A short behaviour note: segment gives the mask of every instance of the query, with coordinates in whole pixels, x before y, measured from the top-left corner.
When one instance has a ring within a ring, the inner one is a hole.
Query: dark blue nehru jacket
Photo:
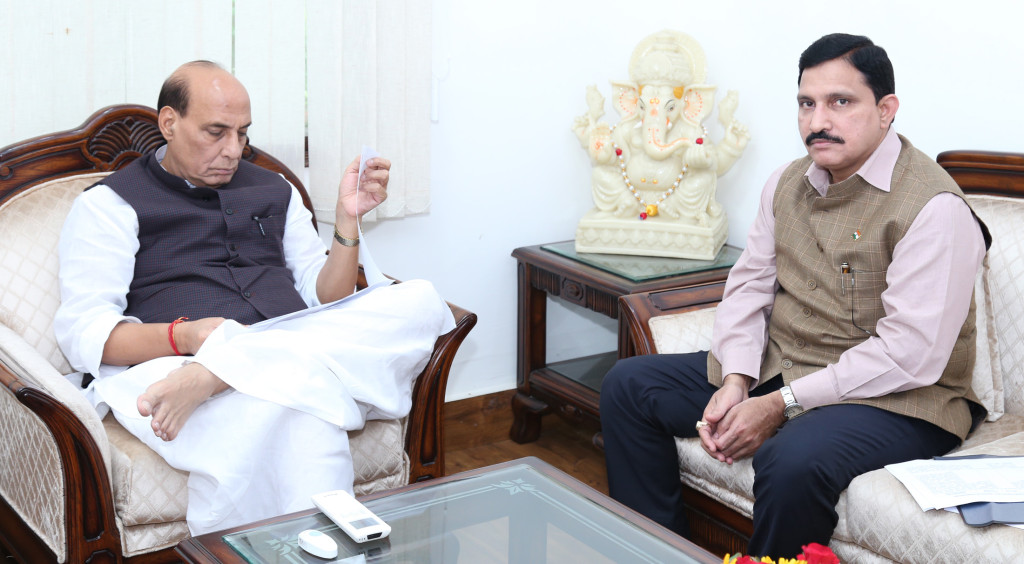
[[[277,174],[242,160],[230,183],[217,189],[203,187],[189,188],[184,180],[165,171],[151,152],[100,182],[108,186],[134,208],[138,217],[140,246],[128,295],[126,313],[146,322],[169,322],[182,315],[194,320],[206,317],[224,317],[248,324],[308,307],[295,288],[293,278],[285,263],[283,240],[287,209],[291,195],[291,186]]]

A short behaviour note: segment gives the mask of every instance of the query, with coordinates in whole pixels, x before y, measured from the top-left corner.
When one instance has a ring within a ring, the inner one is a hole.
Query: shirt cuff
[[[762,357],[760,351],[728,351],[722,353],[722,374],[723,378],[728,375],[733,373],[745,375],[752,379],[751,386],[751,390],[759,384],[760,368]]]
[[[87,330],[82,331],[78,349],[82,352],[83,370],[94,375],[99,375],[101,366],[104,347],[114,327],[122,322],[141,323],[140,319],[133,317],[127,317],[111,313],[101,315],[90,324]]]
[[[805,409],[809,409],[825,405],[839,403],[839,395],[832,385],[826,368],[807,375],[790,383],[790,387],[798,403]]]

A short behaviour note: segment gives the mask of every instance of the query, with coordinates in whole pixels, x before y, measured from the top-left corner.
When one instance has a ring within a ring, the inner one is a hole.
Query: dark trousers
[[[944,454],[959,444],[959,438],[928,422],[861,405],[844,404],[819,407],[786,423],[753,455],[754,481],[753,534],[747,551],[748,555],[792,558],[801,552],[801,547],[814,541],[826,546],[839,519],[834,506],[854,477],[889,464]],[[674,437],[697,437],[695,426],[716,388],[706,381],[706,352],[692,354],[639,356],[619,361],[605,378],[601,393],[601,421],[611,497],[686,537],[690,536],[682,506],[678,460]],[[779,376],[751,391],[751,396],[765,395],[783,387]]]

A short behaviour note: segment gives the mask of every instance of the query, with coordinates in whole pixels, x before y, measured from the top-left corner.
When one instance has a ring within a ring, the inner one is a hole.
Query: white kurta
[[[77,198],[64,224],[59,249],[62,302],[53,325],[60,346],[74,369],[97,377],[85,392],[103,416],[108,405],[122,425],[161,455],[171,466],[190,472],[187,519],[194,535],[310,507],[309,495],[322,491],[352,488],[353,472],[346,431],[361,428],[366,419],[401,417],[410,411],[412,380],[424,367],[437,337],[454,327],[451,311],[428,282],[410,281],[357,294],[338,306],[276,323],[265,322],[247,331],[235,322],[227,322],[209,338],[193,360],[202,363],[236,390],[220,395],[199,406],[173,442],[155,438],[148,419],[138,415],[136,399],[145,389],[189,358],[163,357],[129,368],[102,364],[103,347],[114,325],[139,321],[124,314],[138,246],[138,221],[133,208],[106,186],[96,186]],[[311,215],[293,187],[282,248],[297,290],[310,306],[317,306],[315,280],[326,258],[324,243],[310,226]]]
[[[437,337],[455,327],[451,311],[427,281],[410,281],[358,294],[338,306],[263,327],[258,325],[248,329],[230,320],[213,333],[195,357],[185,360],[202,363],[234,389],[200,404],[174,440],[166,442],[154,436],[149,419],[138,414],[136,399],[149,386],[183,363],[179,356],[155,359],[94,382],[94,402],[107,404],[121,424],[176,468],[189,472],[188,524],[193,536],[311,507],[310,495],[337,488],[352,491],[353,473],[346,431],[360,429],[367,419],[390,419],[408,415],[414,378],[425,366]]]

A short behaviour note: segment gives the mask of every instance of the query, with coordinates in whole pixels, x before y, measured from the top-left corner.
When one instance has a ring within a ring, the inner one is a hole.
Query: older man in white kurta
[[[398,418],[409,411],[412,380],[425,364],[436,337],[454,326],[450,311],[428,282],[409,282],[353,296],[358,266],[358,219],[385,199],[390,161],[378,158],[350,163],[339,187],[335,239],[327,255],[296,190],[280,177],[240,160],[251,120],[247,92],[233,76],[211,62],[184,64],[166,81],[160,95],[158,125],[168,145],[141,158],[86,191],[73,205],[62,234],[60,247],[62,304],[54,324],[58,341],[73,367],[97,378],[89,389],[97,406],[108,405],[123,424],[176,467],[190,472],[189,527],[196,534],[310,506],[309,494],[353,485],[346,431],[360,428],[367,418]],[[336,305],[274,323],[280,316],[344,299]]]

